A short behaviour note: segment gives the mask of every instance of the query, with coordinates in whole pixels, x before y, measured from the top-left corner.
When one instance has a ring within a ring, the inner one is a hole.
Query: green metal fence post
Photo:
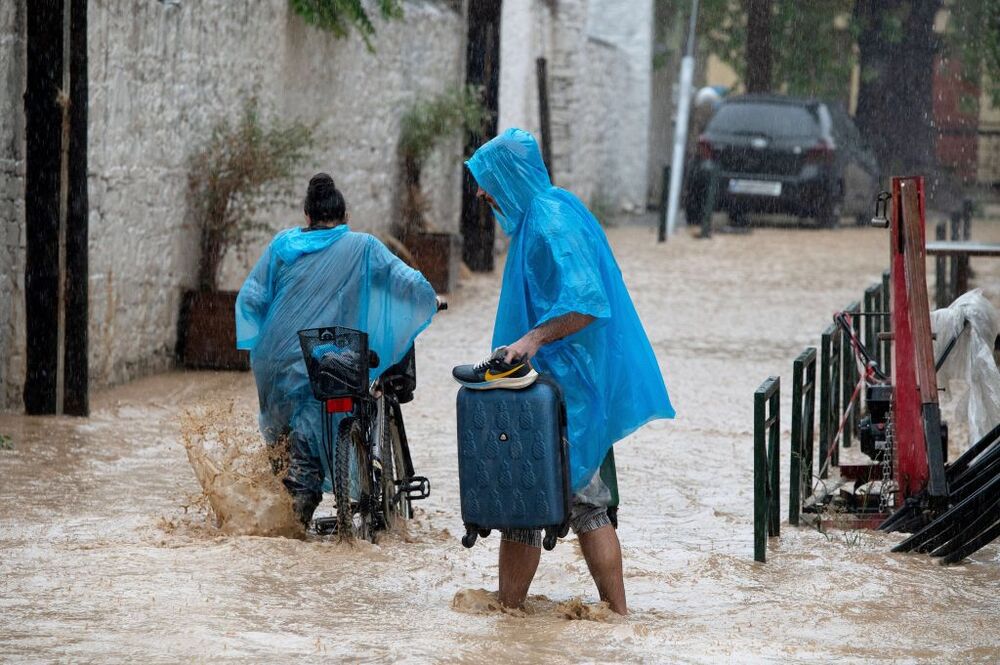
[[[777,495],[779,488],[778,459],[779,455],[778,440],[780,436],[780,380],[772,376],[762,383],[754,395],[754,560],[761,562],[766,562],[766,543],[768,535],[778,535],[778,502]]]
[[[836,324],[832,324],[822,333],[820,364],[820,413],[819,436],[819,476],[824,479],[828,477],[829,466],[835,466],[838,461],[837,451],[830,448],[840,422],[840,395],[841,391],[840,380],[840,332]],[[829,457],[831,465],[825,464]]]
[[[815,381],[816,351],[815,346],[805,349],[795,360],[793,366],[791,441],[790,461],[789,522],[791,526],[798,526],[803,496],[803,491],[810,491],[813,466],[812,462],[815,402]]]
[[[768,436],[768,458],[770,483],[769,484],[769,536],[776,537],[780,535],[780,377],[773,377],[774,381],[773,393],[769,397]]]

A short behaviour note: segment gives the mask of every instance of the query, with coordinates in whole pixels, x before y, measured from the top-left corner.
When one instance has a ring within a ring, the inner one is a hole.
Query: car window
[[[857,129],[850,117],[842,107],[838,105],[832,105],[830,109],[834,122],[834,128],[839,140],[849,145],[855,149],[860,149],[863,142]]]
[[[724,104],[717,112],[708,125],[706,131],[739,134],[762,134],[773,138],[781,136],[814,136],[820,134],[818,118],[814,112],[805,107],[788,104],[776,103],[738,103]]]

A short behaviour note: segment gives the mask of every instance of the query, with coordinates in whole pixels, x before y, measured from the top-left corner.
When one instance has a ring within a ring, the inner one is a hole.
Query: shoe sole
[[[453,377],[459,384],[470,389],[477,390],[506,389],[521,389],[529,386],[534,383],[538,377],[538,373],[533,370],[530,373],[522,377],[500,379],[489,382],[482,382],[472,383],[463,381]]]

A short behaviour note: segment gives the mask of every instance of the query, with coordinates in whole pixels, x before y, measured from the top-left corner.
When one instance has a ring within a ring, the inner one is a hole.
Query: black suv
[[[746,224],[748,213],[783,213],[815,218],[820,227],[834,227],[845,214],[861,221],[869,214],[878,185],[878,167],[872,151],[865,144],[848,114],[839,106],[816,101],[776,96],[747,95],[727,100],[719,108],[699,138],[697,154],[689,169],[685,208],[689,223],[695,223],[701,218],[710,176],[714,169],[718,177],[715,210],[727,210],[734,225]]]

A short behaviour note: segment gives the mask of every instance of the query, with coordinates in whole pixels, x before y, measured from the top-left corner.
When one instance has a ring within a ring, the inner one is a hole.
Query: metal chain
[[[885,446],[881,463],[882,478],[879,499],[879,512],[885,515],[888,510],[889,506],[890,487],[892,483],[895,445],[895,430],[892,406],[890,405],[887,415],[885,429],[886,433],[885,440]]]

